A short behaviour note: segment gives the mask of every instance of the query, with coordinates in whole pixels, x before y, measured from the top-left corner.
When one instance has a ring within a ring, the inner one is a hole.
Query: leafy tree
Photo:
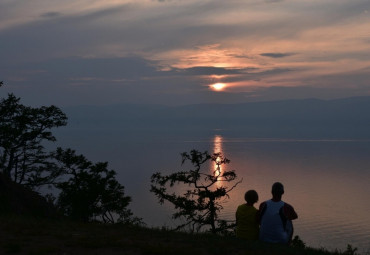
[[[168,175],[163,175],[158,172],[152,175],[151,180],[151,190],[162,205],[166,200],[175,206],[176,211],[173,215],[174,219],[185,218],[185,223],[178,225],[175,230],[182,229],[189,226],[192,231],[198,231],[205,227],[213,233],[220,233],[235,225],[231,224],[224,220],[220,220],[218,216],[219,211],[223,208],[221,204],[224,199],[229,197],[228,193],[238,185],[243,180],[237,181],[236,171],[221,171],[221,166],[231,162],[227,158],[223,157],[221,153],[215,153],[211,155],[206,152],[202,153],[196,150],[193,150],[188,153],[186,152],[182,153],[182,166],[187,161],[191,162],[193,169],[178,172]],[[211,162],[217,166],[213,173],[209,173],[209,169],[204,171],[201,169],[207,162]],[[188,187],[182,194],[174,189],[175,184],[180,186],[177,190]],[[230,188],[223,185],[226,183],[233,183]]]
[[[17,183],[34,189],[43,185],[48,184],[60,189],[57,204],[64,214],[78,220],[88,221],[94,219],[99,219],[104,222],[118,222],[139,224],[142,220],[132,216],[132,212],[126,208],[132,199],[124,194],[124,188],[115,178],[117,172],[107,169],[108,165],[105,161],[94,164],[86,159],[83,155],[76,155],[74,151],[70,149],[64,150],[59,148],[54,152],[47,152],[44,146],[47,141],[57,141],[50,130],[67,124],[67,117],[60,109],[54,106],[35,108],[24,106],[17,97],[8,93],[8,97],[0,99],[0,172],[9,179]],[[56,198],[50,194],[46,197],[52,201]],[[0,82],[0,88],[4,83]]]
[[[51,129],[66,125],[67,117],[58,107],[54,106],[34,108],[26,106],[20,103],[20,98],[8,93],[8,97],[0,99],[0,172],[13,181],[31,188],[36,188],[42,185],[51,183],[57,174],[53,170],[53,164],[50,160],[50,153],[46,152],[44,146],[47,141],[55,142],[56,138],[52,134]],[[0,87],[4,84],[1,81]]]
[[[116,223],[114,222],[140,224],[142,220],[132,216],[132,212],[127,207],[131,201],[131,197],[125,195],[123,186],[115,179],[116,173],[114,170],[107,170],[108,162],[99,162],[95,164],[89,161],[82,155],[76,155],[75,151],[70,149],[65,150],[58,148],[54,156],[59,163],[60,167],[60,172],[63,173],[63,180],[57,186],[61,191],[57,200],[57,204],[64,214],[76,220],[88,221],[95,220],[101,220],[106,223]]]

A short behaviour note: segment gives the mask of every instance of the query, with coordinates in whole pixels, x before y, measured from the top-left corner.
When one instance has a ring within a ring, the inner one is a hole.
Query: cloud
[[[368,32],[370,28],[370,17],[367,12],[368,0],[350,1],[344,0],[312,1],[307,0],[297,1],[198,1],[194,0],[182,1],[136,1],[130,0],[110,1],[84,0],[48,1],[36,0],[31,2],[15,0],[0,3],[0,65],[1,75],[22,91],[27,91],[33,95],[44,94],[43,100],[47,99],[46,93],[53,93],[52,88],[69,98],[76,91],[75,104],[79,99],[88,102],[99,101],[99,95],[105,95],[108,103],[110,94],[117,101],[133,100],[171,102],[186,102],[179,95],[188,95],[187,100],[195,101],[211,95],[207,87],[212,81],[233,83],[235,91],[227,91],[231,94],[260,92],[261,98],[273,96],[261,91],[270,87],[290,87],[297,86],[321,88],[342,88],[341,93],[347,94],[343,88],[357,87],[365,94],[370,76],[365,71],[370,65],[370,48]],[[288,89],[287,95],[303,95],[300,90]],[[319,93],[319,89],[309,94]]]
[[[270,3],[274,3],[286,1],[284,0],[265,0],[265,2]]]
[[[262,56],[274,58],[282,58],[290,56],[295,55],[295,53],[261,53],[260,55]]]
[[[40,17],[45,18],[53,18],[58,17],[62,15],[60,12],[45,12],[47,13],[42,13],[40,16]]]
[[[249,99],[252,101],[270,101],[292,99],[303,99],[312,98],[328,100],[329,99],[335,99],[347,97],[355,97],[359,96],[368,95],[363,93],[370,88],[356,88],[355,89],[346,87],[334,89],[327,87],[321,86],[323,87],[299,86],[301,87],[276,87],[256,88],[252,94],[254,96]]]
[[[231,69],[218,67],[206,66],[203,66],[199,67],[194,67],[182,69],[173,69],[176,71],[181,74],[190,75],[224,75],[241,74],[243,71],[243,69]]]

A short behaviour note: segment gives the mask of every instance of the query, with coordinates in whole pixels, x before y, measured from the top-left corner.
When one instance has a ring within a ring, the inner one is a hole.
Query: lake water
[[[256,205],[257,209],[260,202],[271,198],[270,190],[273,183],[279,181],[285,185],[283,200],[293,205],[300,217],[294,222],[295,232],[309,246],[344,250],[348,244],[358,247],[360,252],[365,253],[370,251],[370,141],[352,140],[330,140],[268,139],[244,137],[220,130],[187,134],[169,134],[165,132],[152,133],[145,130],[127,131],[117,130],[69,130],[61,133],[63,142],[62,146],[74,148],[94,161],[108,161],[111,168],[117,170],[119,181],[125,186],[127,195],[132,197],[131,209],[150,226],[172,226],[176,223],[171,219],[173,209],[170,204],[159,205],[154,195],[150,193],[150,176],[155,172],[167,173],[182,170],[180,153],[194,149],[212,152],[221,152],[232,161],[226,168],[235,170],[239,178],[244,180],[231,192],[231,198],[224,205],[221,218],[233,220],[237,205],[244,203],[243,197],[246,190],[254,189],[258,192],[260,199]]]

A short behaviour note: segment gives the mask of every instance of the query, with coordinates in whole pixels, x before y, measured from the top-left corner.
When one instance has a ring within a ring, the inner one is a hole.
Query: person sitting
[[[236,237],[246,240],[258,240],[259,230],[259,225],[257,219],[257,209],[253,206],[258,200],[258,193],[254,190],[250,190],[245,193],[244,199],[247,203],[238,206],[236,213]]]
[[[284,193],[284,186],[279,182],[273,183],[271,194],[272,192],[272,199],[261,203],[259,208],[258,215],[258,219],[260,223],[260,227],[259,238],[262,241],[272,243],[282,243],[287,244],[291,241],[293,234],[293,227],[292,220],[297,219],[298,215],[297,214],[292,206],[286,203],[281,200]]]

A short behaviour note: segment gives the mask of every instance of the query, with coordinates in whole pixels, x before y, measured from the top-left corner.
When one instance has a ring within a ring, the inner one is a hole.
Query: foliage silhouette
[[[141,218],[133,217],[132,212],[127,208],[132,198],[125,195],[124,188],[116,179],[116,172],[108,169],[108,162],[99,162],[94,164],[82,155],[76,155],[75,150],[58,148],[55,152],[46,152],[44,145],[47,141],[56,142],[51,130],[53,128],[67,125],[67,117],[58,107],[54,106],[35,108],[24,106],[16,96],[9,93],[7,98],[2,98],[0,102],[0,171],[6,179],[32,189],[36,189],[43,185],[60,189],[57,201],[57,205],[65,215],[77,220],[87,221],[94,220],[100,220],[106,223],[119,223],[142,224]],[[48,193],[47,198],[53,203],[56,199],[54,195]],[[0,88],[4,83],[0,81]]]
[[[342,253],[345,255],[359,255],[355,252],[357,252],[358,248],[351,246],[353,245],[347,244],[346,250]]]
[[[304,241],[303,243],[303,240],[297,235],[296,234],[290,244],[292,247],[305,248],[306,248],[306,245]]]
[[[235,226],[224,220],[219,219],[218,214],[222,207],[222,200],[229,198],[229,192],[237,186],[243,180],[237,181],[236,171],[222,171],[221,166],[231,162],[220,153],[215,153],[211,155],[206,152],[200,152],[196,150],[191,150],[190,153],[185,152],[181,154],[182,158],[182,166],[187,160],[191,162],[193,169],[178,172],[168,175],[163,175],[159,172],[155,173],[151,176],[151,187],[150,191],[153,192],[161,204],[167,201],[173,204],[177,211],[171,216],[175,219],[185,219],[184,223],[177,226],[175,230],[183,229],[189,227],[192,232],[197,232],[205,228],[212,233],[222,233]],[[216,165],[216,168],[211,174],[207,168],[204,172],[201,168],[207,163],[212,163]],[[177,188],[182,189],[184,186],[189,188],[182,194],[177,194],[176,189]],[[230,188],[224,186],[224,183],[233,183]],[[175,184],[179,186],[173,191]]]
[[[131,201],[131,197],[125,195],[123,186],[115,179],[116,173],[114,170],[107,170],[108,162],[99,162],[95,164],[88,160],[82,155],[76,155],[75,151],[71,149],[66,149],[58,148],[54,155],[59,164],[60,171],[65,180],[57,184],[57,188],[61,189],[57,202],[58,206],[63,213],[75,220],[87,221],[96,220],[100,220],[106,223],[120,223],[141,224],[141,219],[134,217],[131,211],[127,207]]]
[[[34,108],[26,106],[20,103],[20,99],[12,94],[8,94],[7,98],[2,98],[0,102],[0,171],[8,178],[16,183],[24,185],[34,189],[43,185],[52,183],[57,174],[53,170],[53,164],[50,160],[50,153],[46,152],[44,146],[47,141],[55,142],[56,138],[52,134],[51,129],[66,125],[67,117],[58,107],[54,106]]]

